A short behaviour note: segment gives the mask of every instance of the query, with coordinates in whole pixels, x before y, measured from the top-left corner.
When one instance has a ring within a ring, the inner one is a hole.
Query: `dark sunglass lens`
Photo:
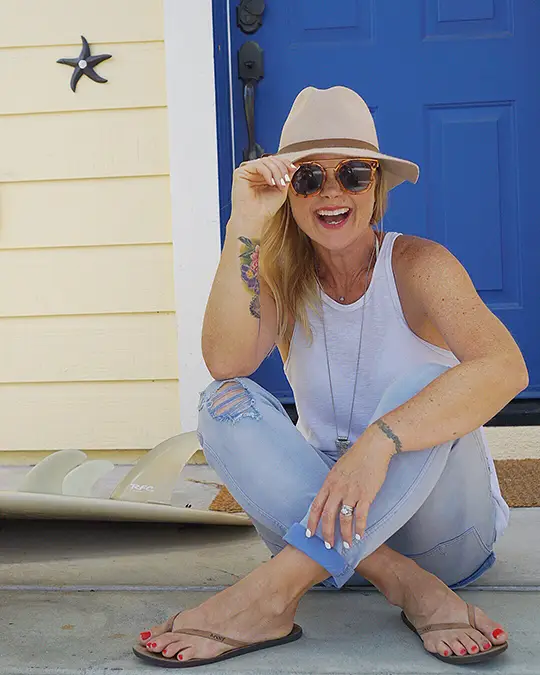
[[[339,178],[343,186],[348,190],[352,192],[360,192],[367,189],[369,186],[371,178],[371,167],[369,163],[361,161],[355,161],[353,160],[343,165],[339,172]]]
[[[292,186],[296,192],[302,195],[309,195],[318,191],[322,185],[323,179],[323,172],[320,167],[314,164],[304,164],[299,167],[292,177]]]

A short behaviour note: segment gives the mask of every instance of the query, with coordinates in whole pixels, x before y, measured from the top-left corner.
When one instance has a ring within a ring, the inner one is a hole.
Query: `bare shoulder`
[[[392,262],[397,284],[405,290],[412,293],[419,289],[429,296],[431,291],[436,294],[441,292],[444,287],[453,287],[456,291],[460,289],[470,293],[473,289],[469,276],[461,263],[446,247],[435,241],[422,237],[410,235],[401,235],[395,242]]]
[[[392,259],[392,265],[399,297],[405,318],[411,330],[427,342],[446,349],[451,349],[447,334],[437,317],[442,310],[449,314],[466,300],[474,304],[481,303],[468,274],[455,256],[442,245],[432,240],[412,235],[402,235],[396,239]]]
[[[452,259],[457,262],[457,260],[446,247],[430,239],[412,235],[402,235],[397,238],[394,245],[394,250],[393,263],[415,269],[428,268],[436,264]]]

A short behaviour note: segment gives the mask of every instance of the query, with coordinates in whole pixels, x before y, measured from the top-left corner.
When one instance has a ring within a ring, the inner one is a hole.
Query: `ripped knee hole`
[[[235,422],[242,418],[249,417],[255,419],[260,419],[261,415],[255,406],[255,402],[251,394],[243,384],[236,380],[231,380],[223,383],[208,400],[208,410],[210,414],[214,419]]]

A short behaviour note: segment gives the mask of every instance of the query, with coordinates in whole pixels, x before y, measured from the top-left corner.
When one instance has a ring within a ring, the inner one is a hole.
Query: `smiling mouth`
[[[348,209],[347,213],[343,213],[328,215],[321,215],[318,213],[315,214],[318,221],[322,226],[328,229],[336,229],[343,226],[347,221],[352,213],[352,209]]]

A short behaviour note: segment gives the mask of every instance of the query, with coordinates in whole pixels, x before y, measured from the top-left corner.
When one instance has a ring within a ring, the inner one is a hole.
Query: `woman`
[[[278,153],[244,163],[235,171],[226,240],[206,310],[202,336],[204,359],[215,380],[200,396],[199,437],[207,459],[248,514],[273,556],[244,579],[200,605],[142,633],[136,655],[167,665],[199,665],[298,639],[302,629],[293,622],[300,597],[316,583],[339,588],[345,585],[373,584],[401,611],[405,624],[420,636],[428,653],[451,663],[477,662],[501,653],[507,648],[507,630],[478,608],[466,604],[450,589],[465,587],[495,563],[493,544],[508,524],[508,513],[481,426],[527,386],[527,370],[519,350],[508,331],[481,301],[462,265],[442,246],[426,239],[381,231],[387,191],[405,180],[416,182],[419,168],[414,163],[380,153],[373,119],[363,99],[345,86],[324,90],[308,87],[299,94],[284,125]],[[248,377],[277,344],[300,413],[295,428],[278,400]]]

